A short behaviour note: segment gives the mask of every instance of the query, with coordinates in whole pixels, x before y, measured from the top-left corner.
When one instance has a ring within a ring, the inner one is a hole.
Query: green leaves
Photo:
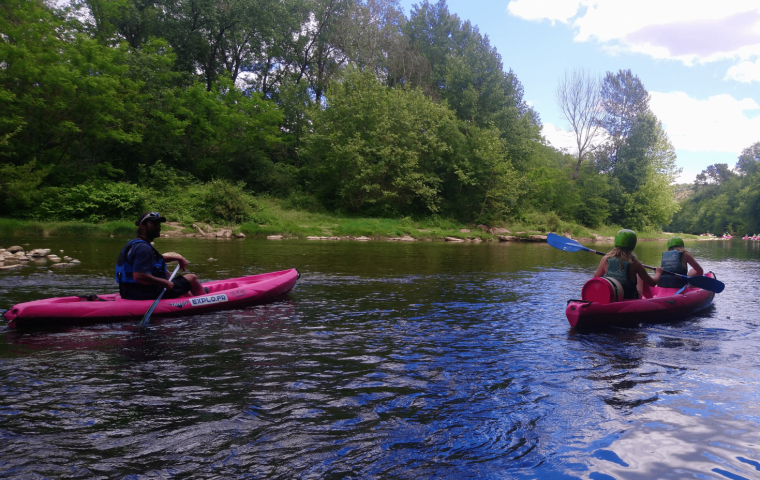
[[[452,112],[424,96],[420,90],[390,89],[382,86],[372,73],[349,69],[328,94],[326,109],[316,107],[311,111],[315,130],[305,141],[301,155],[307,162],[306,173],[310,183],[326,203],[350,212],[367,211],[378,212],[421,213],[438,211],[440,201],[439,192],[441,180],[437,174],[452,149],[443,132],[456,132],[456,121]]]

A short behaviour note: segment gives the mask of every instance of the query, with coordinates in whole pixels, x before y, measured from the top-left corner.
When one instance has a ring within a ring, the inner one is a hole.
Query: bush
[[[305,193],[300,190],[292,191],[288,197],[283,202],[283,206],[288,209],[311,212],[318,212],[322,210],[322,206],[317,198],[311,194]]]
[[[246,194],[243,190],[245,183],[240,182],[236,185],[223,180],[214,180],[206,184],[207,189],[204,199],[204,203],[210,216],[217,219],[220,217],[228,223],[243,223],[247,221],[255,220],[254,213],[255,203],[250,195]]]
[[[37,207],[32,210],[32,215],[42,219],[49,219],[82,220],[94,223],[108,219],[130,219],[137,218],[145,209],[147,190],[136,185],[123,182],[105,182],[98,184],[82,184],[67,189],[49,187],[40,192],[43,199]]]

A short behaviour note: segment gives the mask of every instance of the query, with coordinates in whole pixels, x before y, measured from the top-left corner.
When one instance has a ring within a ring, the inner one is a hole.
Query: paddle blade
[[[551,233],[547,234],[547,243],[553,247],[568,252],[587,251],[591,250],[583,246],[577,242],[568,238]]]
[[[716,279],[710,277],[704,276],[695,276],[691,277],[688,277],[688,282],[693,286],[716,293],[720,293],[724,290],[725,286],[724,284]]]

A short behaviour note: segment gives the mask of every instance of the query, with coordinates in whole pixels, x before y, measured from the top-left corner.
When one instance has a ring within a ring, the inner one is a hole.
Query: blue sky
[[[678,156],[677,164],[683,169],[679,182],[691,182],[702,169],[713,163],[727,163],[733,167],[741,150],[760,140],[760,2],[740,0],[725,2],[685,0],[480,0],[447,0],[449,10],[479,27],[502,56],[505,69],[512,69],[525,87],[525,97],[539,114],[544,125],[544,135],[554,146],[572,148],[567,136],[557,129],[568,129],[555,100],[555,92],[559,78],[568,70],[579,68],[601,76],[606,72],[629,69],[640,78],[652,97],[650,107],[663,123]],[[408,16],[415,1],[401,0],[400,4]]]

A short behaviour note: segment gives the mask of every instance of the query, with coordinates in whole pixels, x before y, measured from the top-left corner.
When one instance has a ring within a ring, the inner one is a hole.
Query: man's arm
[[[138,283],[150,286],[156,286],[169,289],[173,287],[173,284],[164,278],[157,277],[152,275],[155,262],[155,259],[152,248],[147,244],[139,243],[134,245],[129,255],[133,255],[133,267],[134,265],[133,279]]]
[[[165,262],[169,263],[175,261],[179,262],[180,267],[182,271],[185,271],[188,262],[185,258],[180,255],[176,254],[178,255],[164,255],[163,257]]]
[[[173,283],[167,280],[156,277],[152,275],[138,272],[133,272],[133,279],[138,283],[151,286],[158,286],[169,290],[173,288]]]

